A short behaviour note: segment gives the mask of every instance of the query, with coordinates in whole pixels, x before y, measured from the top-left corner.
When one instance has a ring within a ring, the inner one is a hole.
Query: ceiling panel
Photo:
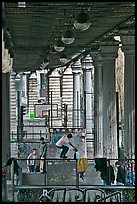
[[[14,59],[14,65],[13,69],[17,72],[28,70],[34,70],[39,69],[40,66],[45,57],[48,55],[50,63],[48,67],[53,69],[58,66],[63,66],[59,60],[60,53],[56,54],[49,54],[49,47],[53,46],[55,39],[65,31],[67,27],[66,25],[70,24],[70,26],[74,34],[75,38],[74,43],[70,45],[66,45],[64,51],[68,57],[70,61],[68,64],[72,62],[72,57],[77,53],[81,53],[84,49],[92,47],[92,43],[94,43],[97,39],[102,42],[104,34],[114,29],[119,27],[127,20],[134,16],[135,12],[135,6],[134,2],[26,2],[26,8],[18,8],[17,2],[4,2],[5,10],[5,14],[7,22],[7,27],[10,33],[12,38],[15,58]],[[75,29],[73,25],[76,15],[80,12],[82,7],[85,12],[89,14],[91,22],[91,26],[88,30],[84,31],[79,31]]]

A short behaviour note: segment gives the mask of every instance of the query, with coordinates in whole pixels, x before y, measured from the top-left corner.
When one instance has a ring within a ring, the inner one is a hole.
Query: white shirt
[[[68,135],[64,135],[56,144],[56,146],[62,147],[64,144],[68,144],[70,141],[70,139],[66,136]]]
[[[35,165],[36,161],[34,160],[32,160],[38,158],[36,157],[38,156],[34,155],[31,153],[27,158],[27,165]]]

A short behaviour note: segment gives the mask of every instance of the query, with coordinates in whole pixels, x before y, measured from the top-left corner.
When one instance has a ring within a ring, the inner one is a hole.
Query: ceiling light
[[[54,48],[52,45],[49,50],[50,53],[53,54],[59,53],[54,49]]]
[[[88,29],[89,28],[91,24],[89,15],[88,14],[83,12],[83,11],[82,9],[81,13],[79,13],[76,17],[74,24],[74,27],[78,30],[84,31]]]
[[[21,8],[25,8],[26,6],[26,2],[18,2],[18,7]]]
[[[58,39],[55,43],[54,45],[54,49],[58,52],[62,52],[65,48],[64,44],[59,37]]]
[[[68,59],[67,61],[67,57],[66,54],[62,53],[60,56],[60,60],[63,64],[67,63]]]
[[[64,33],[62,37],[62,42],[65,44],[72,44],[73,43],[75,39],[72,31],[68,29],[64,32]]]

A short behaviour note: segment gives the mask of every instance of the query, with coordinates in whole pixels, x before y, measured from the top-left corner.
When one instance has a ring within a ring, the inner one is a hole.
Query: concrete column
[[[133,30],[123,30],[122,32],[121,30],[121,35],[122,49],[125,54],[125,61],[124,80],[124,145],[125,155],[129,158],[135,158],[135,31]]]
[[[11,120],[10,124],[11,132],[14,131],[12,132],[16,132],[17,128],[16,112],[16,92],[15,83],[16,73],[12,71],[10,74],[10,116]]]
[[[112,42],[111,38],[110,40],[101,43],[101,50],[103,62],[103,156],[111,159],[112,158],[118,158],[118,154],[117,137],[117,130],[116,111],[116,96],[115,67],[115,58],[117,57],[117,53],[119,42],[114,40]]]
[[[81,121],[80,123],[81,117],[80,102],[80,79],[81,69],[81,65],[80,61],[78,61],[72,65],[73,81],[73,127],[78,127],[76,128],[80,127]]]
[[[10,156],[10,85],[9,87],[10,82],[9,73],[5,73],[7,74],[2,74],[2,165],[5,163]]]
[[[95,146],[94,144],[95,150],[95,157],[99,157],[97,156],[99,155],[103,156],[103,87],[102,68],[103,64],[101,55],[98,53],[99,54],[95,54],[93,57],[95,69],[94,76],[94,130]]]
[[[86,134],[87,150],[87,156],[91,158],[93,158],[94,152],[94,136],[92,132],[92,100],[91,102],[92,96],[92,92],[91,94],[92,87],[92,83],[91,78],[92,70],[94,66],[93,65],[93,61],[91,56],[89,55],[88,55],[82,59],[82,66],[85,80],[84,78],[84,82],[85,97],[86,105]]]

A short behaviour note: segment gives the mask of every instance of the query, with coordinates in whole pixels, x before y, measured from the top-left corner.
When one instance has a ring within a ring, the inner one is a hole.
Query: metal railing
[[[30,142],[34,141],[35,142],[39,141],[40,137],[45,137],[43,138],[47,139],[47,134],[46,130],[45,125],[41,126],[37,125],[33,126],[30,125],[26,126],[28,125],[24,126],[23,125],[23,129],[22,133],[13,132],[13,130],[10,135],[11,141],[12,142],[25,142],[30,140]],[[72,132],[74,134],[78,134],[80,137],[82,132],[85,132],[85,129],[79,128],[72,128],[74,127],[68,128],[62,128],[56,127],[58,128],[48,128],[48,134],[50,135],[51,143],[56,143],[53,141],[55,141],[65,134],[65,133]]]
[[[45,164],[46,169],[46,173],[42,173],[36,172],[31,173],[27,172],[27,168],[19,163],[21,161],[26,163],[26,159],[17,159],[18,162],[22,169],[22,172],[20,176],[20,183],[15,183],[14,172],[14,162],[12,162],[11,168],[12,190],[12,198],[14,203],[16,195],[14,194],[21,194],[24,192],[30,194],[33,201],[34,197],[39,198],[43,191],[47,190],[50,198],[52,202],[56,201],[61,202],[67,202],[71,200],[71,202],[75,200],[75,202],[79,200],[79,202],[108,202],[124,202],[125,197],[123,195],[124,190],[135,190],[135,185],[125,185],[121,186],[117,185],[102,185],[101,183],[97,184],[88,183],[86,184],[79,181],[79,174],[77,170],[77,165],[76,160],[72,159],[67,160],[57,159],[59,158],[49,159],[45,159],[46,165]],[[55,191],[63,191],[65,188],[65,193],[63,197],[59,197],[61,193],[55,196]],[[73,190],[74,191],[78,189],[78,191],[82,192],[82,195],[69,193]],[[95,165],[94,160],[88,159],[89,165]],[[43,199],[47,199],[47,197],[42,195]],[[72,177],[69,178],[67,177],[71,174]],[[54,177],[58,175],[58,180]],[[75,173],[71,173],[73,169]],[[37,189],[35,193],[33,191]],[[131,163],[130,160],[127,161]],[[94,172],[91,172],[91,176],[92,174]],[[35,194],[35,196],[33,195],[31,194]],[[40,160],[36,159],[38,161]],[[89,180],[89,174],[88,177]],[[60,169],[59,167],[60,164]]]

